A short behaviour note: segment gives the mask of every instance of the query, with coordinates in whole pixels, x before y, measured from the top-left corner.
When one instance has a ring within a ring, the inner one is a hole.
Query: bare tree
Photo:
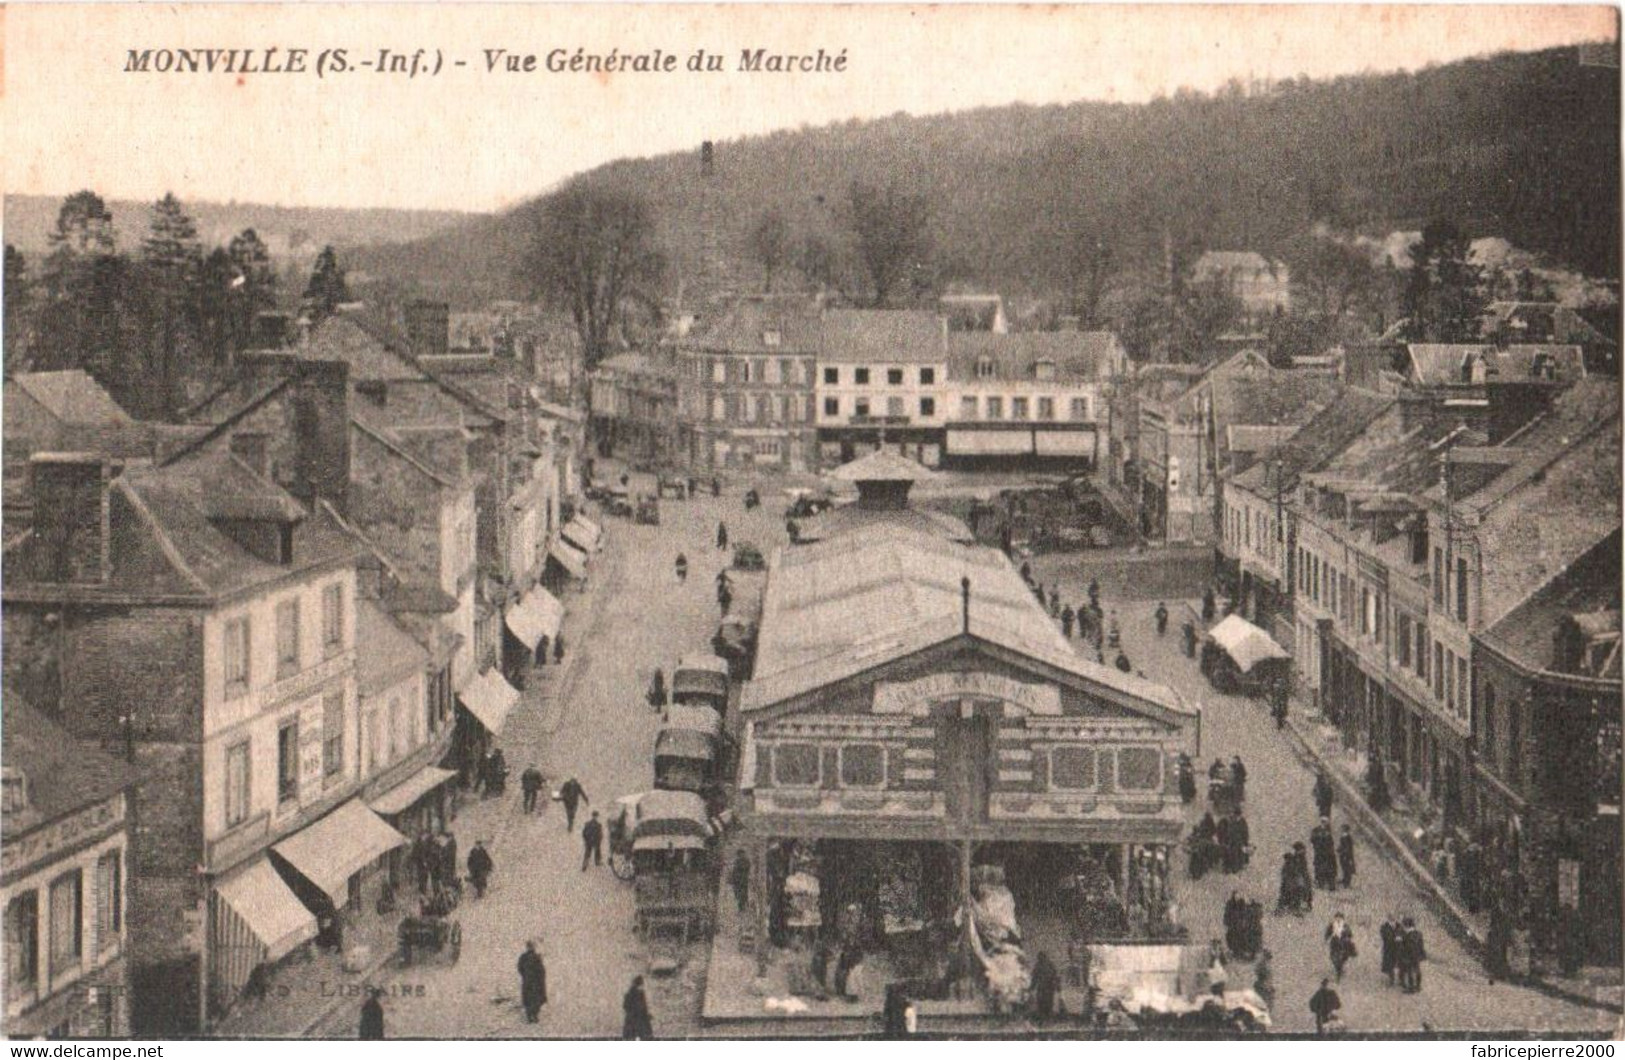
[[[875,307],[885,307],[907,278],[929,273],[931,250],[929,230],[930,208],[925,195],[904,193],[895,184],[879,189],[856,181],[849,187],[849,203],[859,258],[869,279]]]
[[[663,271],[663,259],[655,245],[652,215],[644,200],[628,193],[576,184],[548,198],[535,215],[534,231],[522,263],[523,277],[536,293],[554,300],[570,310],[582,342],[585,367],[593,368],[607,353],[624,300],[636,293],[648,295]]]
[[[763,214],[751,231],[749,243],[751,254],[762,267],[764,274],[764,292],[772,293],[774,277],[788,256],[790,247],[789,227],[781,210],[774,208]]]

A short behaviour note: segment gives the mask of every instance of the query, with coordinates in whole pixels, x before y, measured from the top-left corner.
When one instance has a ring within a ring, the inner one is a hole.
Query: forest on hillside
[[[1137,105],[1086,102],[1054,107],[1010,106],[922,118],[903,114],[718,143],[710,178],[702,178],[699,151],[618,161],[581,175],[573,182],[634,193],[647,203],[674,282],[706,255],[708,240],[743,275],[752,270],[751,230],[766,213],[777,212],[795,239],[813,237],[838,247],[848,231],[847,193],[854,181],[922,197],[927,208],[934,280],[1044,297],[1066,293],[1104,257],[1116,273],[1154,272],[1187,263],[1204,249],[1254,249],[1289,261],[1311,230],[1377,238],[1446,218],[1470,237],[1497,236],[1551,264],[1614,280],[1620,276],[1619,83],[1617,70],[1581,65],[1574,47],[1494,56],[1405,73],[1231,85],[1214,94],[1187,92]],[[463,304],[528,295],[520,266],[545,200],[539,198],[500,215],[477,217],[408,243],[357,249],[346,256],[354,277]]]

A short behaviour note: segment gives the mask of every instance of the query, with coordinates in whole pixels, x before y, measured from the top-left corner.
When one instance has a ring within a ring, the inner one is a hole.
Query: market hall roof
[[[826,477],[845,482],[921,482],[937,480],[941,477],[938,473],[915,461],[882,448],[827,471]]]
[[[776,551],[770,563],[754,679],[746,687],[741,708],[759,710],[966,635],[1055,668],[1113,691],[1186,716],[1193,710],[1170,688],[1079,657],[1003,554],[991,548],[965,547],[929,534],[893,525],[871,527],[818,544]],[[961,582],[971,581],[968,630]]]

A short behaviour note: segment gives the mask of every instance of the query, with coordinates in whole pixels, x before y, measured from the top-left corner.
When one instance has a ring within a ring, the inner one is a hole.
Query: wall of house
[[[397,680],[360,696],[360,753],[361,775],[364,782],[380,774],[424,744],[430,736],[425,706],[426,678],[424,671],[414,669],[403,673]]]

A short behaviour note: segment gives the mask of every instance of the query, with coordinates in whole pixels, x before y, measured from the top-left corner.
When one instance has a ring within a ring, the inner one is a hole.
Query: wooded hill
[[[668,258],[680,266],[702,260],[709,217],[717,248],[742,276],[752,276],[746,235],[766,210],[781,209],[794,233],[844,238],[847,188],[854,179],[928,196],[938,276],[1012,293],[1053,294],[1065,287],[1072,250],[1080,240],[1111,245],[1116,268],[1159,267],[1169,252],[1182,263],[1206,248],[1248,248],[1279,255],[1314,225],[1366,236],[1418,229],[1431,218],[1452,218],[1469,236],[1498,235],[1557,264],[1611,279],[1620,276],[1619,72],[1582,64],[1573,47],[1488,57],[1407,73],[1231,87],[1212,96],[1186,92],[1140,105],[1085,102],[1053,107],[1010,106],[928,117],[904,116],[789,131],[717,144],[713,177],[702,181],[699,151],[611,163],[576,178],[634,190],[651,204]],[[526,295],[516,271],[539,199],[505,213],[468,219],[420,240],[352,251],[344,263],[355,271],[461,304]]]

